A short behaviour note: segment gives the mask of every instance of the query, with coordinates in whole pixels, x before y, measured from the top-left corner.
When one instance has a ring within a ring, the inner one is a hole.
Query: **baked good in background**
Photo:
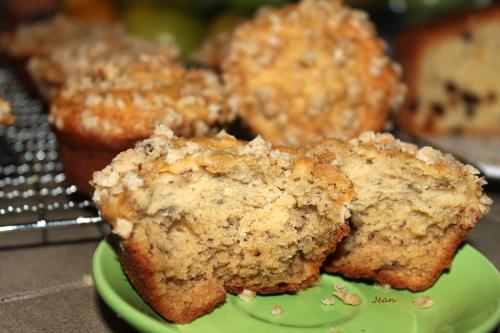
[[[500,6],[469,11],[449,17],[445,17],[436,22],[409,30],[401,34],[396,43],[396,55],[403,67],[404,77],[409,89],[406,103],[398,115],[399,126],[404,130],[415,135],[438,135],[461,134],[479,136],[500,136],[500,85],[498,47],[500,32]]]
[[[75,77],[83,75],[92,71],[94,67],[95,62],[101,61],[121,53],[161,54],[172,59],[172,61],[177,61],[178,55],[178,51],[175,46],[165,43],[151,42],[124,34],[117,35],[116,33],[110,32],[87,38],[83,41],[78,39],[56,47],[49,54],[38,55],[31,58],[28,63],[28,70],[34,81],[41,95],[45,100],[49,101],[57,95],[65,82],[70,77]]]
[[[10,126],[13,125],[16,119],[14,115],[13,115],[11,111],[11,107],[10,103],[6,100],[0,97],[0,125],[6,126]]]
[[[80,192],[91,193],[92,189],[88,183],[93,172],[102,169],[120,152],[133,146],[135,142],[151,135],[156,124],[164,124],[173,130],[176,134],[189,137],[209,135],[215,133],[223,126],[233,120],[234,114],[226,107],[220,82],[215,74],[207,70],[186,69],[172,61],[168,54],[149,54],[137,52],[131,53],[117,54],[105,60],[94,63],[91,73],[69,79],[58,97],[52,100],[49,119],[58,138],[61,157],[68,182],[77,186]]]
[[[23,24],[19,25],[13,30],[2,35],[2,49],[9,55],[16,58],[28,59],[36,55],[45,55],[50,53],[57,47],[67,44],[76,40],[84,40],[88,38],[93,38],[102,34],[112,31],[117,34],[125,33],[123,29],[119,24],[104,22],[94,22],[74,20],[63,15],[58,15],[49,19],[33,23]]]
[[[259,137],[248,143],[222,133],[213,138],[178,139],[168,128],[160,126],[152,137],[137,144],[135,148],[121,153],[103,170],[94,174],[94,199],[105,220],[112,225],[114,233],[120,236],[119,256],[124,270],[137,291],[153,309],[168,320],[185,323],[211,311],[225,300],[226,292],[239,293],[246,289],[262,294],[296,292],[316,282],[324,259],[348,231],[347,219],[349,215],[346,205],[353,195],[351,182],[338,168],[306,158],[293,149],[272,149],[270,144]]]
[[[57,48],[72,43],[78,43],[87,40],[94,40],[100,36],[122,36],[126,33],[120,24],[106,22],[86,21],[75,20],[62,15],[58,15],[49,19],[32,23],[22,24],[18,26],[14,29],[1,35],[0,42],[0,51],[8,56],[3,61],[16,72],[17,76],[30,96],[44,98],[44,96],[40,96],[40,86],[36,84],[27,69],[27,63],[29,59],[35,56],[46,56],[52,52]]]
[[[354,185],[355,197],[349,206],[351,213],[351,233],[341,243],[333,256],[326,261],[324,269],[328,272],[341,274],[346,277],[368,279],[397,288],[405,288],[415,291],[423,290],[432,286],[442,272],[450,266],[454,253],[481,216],[486,214],[492,201],[482,192],[482,185],[486,183],[479,175],[479,171],[469,165],[463,165],[451,156],[428,147],[418,148],[414,145],[399,141],[389,134],[376,134],[367,131],[357,138],[348,141],[326,140],[313,143],[309,155],[317,154],[323,158],[330,152],[333,164],[346,173]]]
[[[384,43],[377,37],[373,24],[369,21],[366,13],[343,6],[340,1],[320,1],[304,0],[299,3],[288,5],[278,9],[263,10],[253,19],[241,25],[235,31],[228,56],[223,64],[223,77],[230,95],[229,104],[236,110],[255,133],[276,144],[299,145],[317,137],[353,137],[366,130],[381,130],[389,115],[390,109],[397,109],[403,98],[404,87],[399,82],[400,68],[384,55]]]

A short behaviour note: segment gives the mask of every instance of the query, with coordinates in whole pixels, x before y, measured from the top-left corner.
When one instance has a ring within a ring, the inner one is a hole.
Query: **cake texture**
[[[128,57],[151,54],[155,55],[160,54],[177,62],[178,51],[174,46],[166,43],[151,42],[137,38],[124,34],[117,34],[113,29],[97,36],[91,36],[82,41],[77,39],[65,44],[55,47],[52,52],[32,57],[28,63],[28,70],[39,90],[40,94],[45,100],[50,101],[57,95],[64,84],[69,77],[76,77],[92,73],[95,68],[95,63],[104,61],[117,55],[127,53]]]
[[[9,126],[13,124],[14,124],[16,118],[15,117],[12,113],[11,111],[11,107],[10,103],[6,100],[0,98],[0,124],[5,126]]]
[[[343,6],[340,1],[326,1],[304,0],[296,4],[288,5],[278,9],[263,10],[253,19],[236,28],[227,57],[223,64],[223,75],[230,98],[230,106],[237,110],[255,133],[276,144],[299,145],[313,138],[324,137],[353,137],[365,130],[380,130],[386,121],[391,109],[397,109],[403,98],[404,88],[399,81],[400,68],[384,55],[384,43],[376,35],[375,29],[366,13]]]
[[[418,148],[413,145],[396,140],[392,135],[366,132],[359,137],[348,141],[326,140],[314,143],[309,151],[309,156],[318,156],[324,161],[332,154],[331,163],[346,173],[354,185],[355,197],[349,206],[351,213],[351,234],[342,241],[337,250],[325,263],[325,271],[333,273],[339,273],[346,277],[368,279],[397,288],[405,288],[415,291],[423,290],[433,285],[443,271],[449,267],[455,252],[468,233],[475,225],[478,219],[487,212],[491,201],[482,191],[483,179],[478,176],[479,172],[471,166],[462,164],[453,158],[429,147]]]
[[[403,67],[404,77],[408,85],[408,97],[398,117],[398,122],[401,128],[415,135],[438,135],[461,134],[479,136],[500,136],[500,77],[497,72],[500,65],[500,5],[492,7],[479,10],[472,10],[450,17],[444,18],[440,21],[404,32],[398,39],[396,45],[397,57]]]
[[[246,289],[261,294],[296,292],[313,284],[319,278],[319,270],[326,256],[332,252],[341,238],[348,233],[347,219],[349,215],[346,205],[352,198],[352,185],[343,172],[330,165],[313,161],[290,149],[272,149],[270,144],[259,137],[248,143],[240,141],[222,132],[213,138],[178,138],[164,126],[157,128],[153,136],[119,155],[103,170],[94,174],[94,199],[102,215],[121,239],[119,256],[128,277],[141,296],[163,317],[174,322],[188,322],[203,314],[211,311],[224,300],[227,292],[237,294]]]
[[[215,134],[219,128],[233,119],[235,115],[225,106],[221,86],[217,76],[211,72],[203,70],[188,70],[171,61],[170,55],[135,53],[116,54],[107,60],[94,63],[92,70],[88,74],[68,79],[59,96],[52,101],[49,119],[59,140],[62,160],[69,183],[75,184],[81,192],[91,193],[92,189],[88,183],[93,172],[104,168],[116,154],[126,149],[133,147],[134,143],[151,135],[156,124],[164,124],[180,135],[188,137]]]

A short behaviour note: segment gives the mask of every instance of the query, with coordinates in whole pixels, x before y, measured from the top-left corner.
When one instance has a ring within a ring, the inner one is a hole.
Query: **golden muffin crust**
[[[15,117],[11,112],[11,107],[10,103],[6,100],[0,98],[0,124],[6,126],[10,126],[14,124],[16,118]]]
[[[30,59],[28,65],[28,70],[42,94],[49,101],[58,94],[65,81],[70,77],[74,77],[92,73],[95,67],[95,62],[104,61],[112,57],[116,57],[117,54],[130,53],[129,57],[152,54],[159,54],[176,62],[178,55],[178,51],[173,45],[162,43],[155,43],[144,40],[123,34],[118,36],[116,33],[109,33],[89,37],[84,40],[75,40],[63,45],[56,46],[53,51],[48,54],[39,55]]]
[[[51,53],[55,48],[72,42],[78,40],[84,40],[88,38],[92,38],[107,33],[120,34],[124,34],[124,30],[120,25],[103,22],[89,22],[74,20],[62,15],[59,15],[47,20],[29,24],[22,24],[12,31],[4,34],[1,41],[2,47],[10,56],[21,58],[29,58],[36,55],[45,55]]]
[[[66,132],[75,137],[91,140],[93,145],[100,143],[110,146],[120,146],[124,143],[128,144],[151,135],[155,124],[164,124],[182,136],[206,135],[217,126],[233,120],[233,115],[225,106],[220,83],[216,75],[209,71],[184,69],[179,65],[171,62],[170,56],[161,54],[120,54],[94,64],[91,74],[70,78],[58,97],[54,100],[51,108],[50,121],[59,132]]]
[[[319,156],[323,161],[331,153],[331,163],[346,173],[354,185],[355,196],[349,207],[351,211],[351,234],[342,241],[337,251],[325,264],[326,271],[341,274],[350,278],[370,279],[382,284],[388,284],[395,288],[407,288],[414,291],[426,289],[433,285],[443,271],[448,268],[458,247],[481,216],[487,213],[491,200],[482,192],[483,179],[478,177],[479,172],[471,166],[462,164],[448,154],[444,154],[429,147],[420,148],[397,140],[390,134],[377,134],[367,132],[350,141],[326,140],[313,144],[309,154]]]
[[[376,36],[374,27],[364,12],[342,6],[341,1],[326,1],[304,0],[297,4],[263,11],[255,18],[236,29],[227,59],[223,65],[223,73],[231,98],[231,106],[239,112],[255,133],[276,144],[298,145],[316,137],[352,137],[366,130],[380,130],[385,122],[391,108],[397,108],[403,97],[403,87],[399,82],[400,68],[384,55],[384,43]]]
[[[292,292],[308,287],[317,280],[322,262],[348,230],[347,220],[349,213],[345,206],[352,198],[352,186],[346,176],[335,167],[306,158],[292,149],[272,149],[270,144],[259,137],[248,143],[240,141],[222,132],[214,138],[177,138],[168,128],[161,126],[152,137],[140,143],[134,148],[120,154],[103,170],[94,174],[93,181],[95,186],[94,199],[106,221],[112,225],[114,233],[122,239],[120,257],[126,272],[133,285],[151,306],[166,319],[178,322],[188,322],[203,314],[211,311],[225,299],[226,292],[238,293],[245,289],[262,294]]]

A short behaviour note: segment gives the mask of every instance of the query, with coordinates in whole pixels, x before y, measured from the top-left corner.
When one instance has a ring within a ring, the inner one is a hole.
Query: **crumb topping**
[[[185,69],[173,62],[170,57],[163,54],[146,54],[141,52],[137,53],[116,54],[107,59],[95,62],[90,73],[82,76],[72,77],[68,80],[60,95],[52,104],[50,120],[59,130],[68,129],[79,132],[83,135],[96,137],[113,136],[140,138],[149,136],[156,124],[164,124],[178,134],[185,136],[197,136],[208,135],[212,129],[231,121],[235,114],[225,106],[221,84],[215,73],[204,70]]]
[[[157,42],[151,42],[127,35],[117,35],[111,31],[82,41],[77,40],[55,47],[54,51],[46,55],[35,56],[29,60],[28,69],[36,81],[42,82],[48,82],[52,85],[62,86],[64,82],[73,77],[77,78],[83,75],[97,73],[107,82],[114,82],[123,71],[135,58],[147,63],[159,62],[155,69],[161,70],[161,62],[175,61],[178,56],[178,51],[173,45]],[[64,91],[68,96],[77,92],[83,88],[103,82],[90,82],[86,80],[81,81],[76,79],[70,80],[72,89]],[[86,101],[87,106],[91,106],[99,103],[95,96],[90,95]]]
[[[113,227],[112,231],[119,236],[124,239],[128,239],[133,231],[134,225],[133,223],[127,220],[122,218],[118,218],[116,221],[115,225]]]

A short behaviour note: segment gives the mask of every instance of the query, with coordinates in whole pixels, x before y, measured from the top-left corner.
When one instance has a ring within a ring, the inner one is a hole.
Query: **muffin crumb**
[[[435,302],[434,301],[431,297],[427,296],[423,296],[416,298],[413,302],[413,303],[417,308],[424,309],[428,308],[433,306]]]
[[[244,289],[239,295],[238,293],[238,297],[245,302],[251,302],[256,296],[256,292],[252,291],[253,290]]]
[[[276,305],[270,310],[272,311],[270,311],[273,316],[278,316],[282,314],[283,313],[283,309],[280,305]]]
[[[335,304],[335,300],[332,298],[322,298],[321,300],[321,304],[323,305],[330,306]]]
[[[334,290],[333,295],[340,299],[344,304],[349,305],[356,306],[361,304],[361,300],[358,295],[354,294],[356,293],[349,292],[346,286],[340,283],[336,283],[334,287]]]

